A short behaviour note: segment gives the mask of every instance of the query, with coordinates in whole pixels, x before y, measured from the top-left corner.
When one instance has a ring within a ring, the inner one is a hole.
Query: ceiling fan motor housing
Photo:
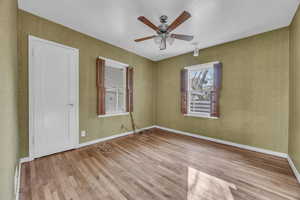
[[[167,32],[168,25],[166,24],[167,22],[168,17],[166,15],[162,15],[160,18],[160,22],[163,23],[157,27],[159,28],[158,34],[165,33]]]
[[[163,23],[167,23],[167,21],[168,17],[166,15],[162,15],[160,18],[160,22]]]

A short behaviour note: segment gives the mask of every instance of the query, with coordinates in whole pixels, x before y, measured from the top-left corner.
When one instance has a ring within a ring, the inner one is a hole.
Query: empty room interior
[[[299,0],[131,0],[127,1],[121,0],[0,0],[0,200],[300,200],[300,15]]]

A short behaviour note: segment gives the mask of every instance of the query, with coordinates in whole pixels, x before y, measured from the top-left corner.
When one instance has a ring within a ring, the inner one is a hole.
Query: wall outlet
[[[81,133],[81,137],[86,137],[87,133],[85,130],[82,130]]]

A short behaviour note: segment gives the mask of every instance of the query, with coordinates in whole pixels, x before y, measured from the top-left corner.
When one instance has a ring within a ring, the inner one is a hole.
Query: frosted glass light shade
[[[166,40],[164,39],[165,40],[161,40],[160,49],[161,50],[165,50],[166,48]]]
[[[168,41],[169,45],[172,45],[174,43],[175,39],[176,38],[171,37],[167,37],[167,43]]]
[[[155,44],[160,45],[162,40],[162,38],[158,36],[154,37],[154,40]]]

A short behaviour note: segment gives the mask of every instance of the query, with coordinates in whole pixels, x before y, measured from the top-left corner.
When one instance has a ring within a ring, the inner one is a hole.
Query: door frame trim
[[[74,104],[75,120],[75,131],[72,135],[72,139],[73,143],[70,147],[66,148],[65,150],[77,148],[79,144],[79,49],[74,48],[54,42],[36,37],[29,34],[28,39],[28,88],[29,118],[29,141],[28,139],[29,145],[29,158],[32,160],[36,158],[35,151],[34,152],[35,147],[34,143],[35,131],[35,119],[34,98],[35,94],[33,89],[34,84],[32,80],[33,80],[34,76],[33,71],[33,59],[34,53],[33,49],[34,45],[34,42],[40,42],[64,48],[70,50],[72,50],[75,57],[75,75],[76,73],[75,80],[75,100]]]

